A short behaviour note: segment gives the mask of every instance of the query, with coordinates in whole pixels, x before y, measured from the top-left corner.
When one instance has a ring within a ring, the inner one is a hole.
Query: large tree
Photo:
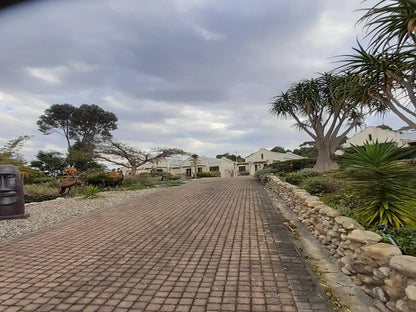
[[[65,137],[68,151],[69,151],[71,146],[70,139],[74,138],[73,123],[73,116],[77,108],[69,104],[53,104],[49,108],[45,110],[44,115],[40,116],[37,122],[38,128],[43,134],[48,135],[53,133],[57,133]]]
[[[39,151],[36,156],[37,160],[31,161],[31,167],[43,172],[48,175],[54,176],[58,176],[62,172],[66,165],[66,159],[63,154],[58,152],[52,151],[49,152]]]
[[[73,130],[76,140],[84,144],[93,142],[99,138],[103,138],[108,139],[112,137],[111,132],[112,131],[117,129],[117,118],[114,113],[106,111],[94,104],[90,105],[84,104],[75,110],[73,117],[72,124]]]
[[[416,129],[416,96],[415,92],[416,58],[416,0],[384,0],[376,3],[373,7],[367,8],[366,12],[360,20],[368,31],[369,44],[366,49],[359,43],[353,54],[343,56],[344,67],[360,76],[360,84],[367,88],[367,92],[378,101],[380,110],[391,110],[411,128]]]
[[[91,163],[91,168],[95,168],[97,164],[93,161],[92,157],[96,141],[111,138],[111,131],[117,129],[117,118],[114,113],[106,111],[94,104],[84,104],[78,107],[68,104],[54,104],[45,111],[44,115],[40,116],[37,122],[40,131],[46,135],[53,133],[59,133],[65,137],[68,149],[68,161],[72,166],[76,163],[84,168],[88,168]],[[75,143],[71,145],[71,139]]]
[[[370,98],[364,93],[362,88],[356,82],[356,77],[348,74],[340,75],[334,75],[326,72],[315,79],[305,80],[298,83],[285,92],[273,99],[271,113],[277,116],[285,118],[289,117],[294,119],[297,127],[301,130],[306,132],[314,140],[318,153],[316,163],[314,169],[318,171],[326,171],[337,169],[339,165],[330,157],[343,141],[350,130],[362,124],[364,113],[364,107],[358,104],[367,102]]]
[[[106,138],[111,137],[111,131],[117,129],[117,118],[114,113],[105,111],[97,105],[93,104],[89,105],[85,103],[78,108],[69,104],[53,104],[50,108],[46,109],[44,115],[41,115],[37,123],[39,131],[47,135],[55,132],[61,134],[66,138],[68,149],[69,150],[71,146],[70,140],[73,139],[82,143],[92,142],[98,137],[102,137]]]
[[[183,150],[174,148],[159,148],[149,152],[143,151],[135,147],[119,142],[109,140],[97,146],[96,153],[96,157],[118,166],[124,167],[130,170],[132,174],[136,174],[138,167],[150,162],[153,162],[160,159],[163,159],[177,155],[183,155],[187,154]]]

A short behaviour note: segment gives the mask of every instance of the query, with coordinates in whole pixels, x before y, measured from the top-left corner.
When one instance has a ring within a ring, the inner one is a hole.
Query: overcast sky
[[[269,115],[271,98],[303,79],[308,79],[336,67],[333,56],[351,53],[357,37],[362,38],[362,27],[354,25],[363,12],[353,12],[369,5],[361,0],[264,0],[260,1],[208,0],[42,0],[29,2],[0,11],[0,145],[20,135],[33,135],[22,151],[27,160],[32,160],[39,150],[65,152],[66,144],[64,138],[56,134],[46,136],[37,130],[36,121],[50,105],[67,103],[77,106],[84,104],[96,104],[118,116],[118,129],[113,134],[117,140],[145,149],[156,147],[175,147],[204,156],[212,156],[228,152],[246,156],[262,147],[271,148],[277,145],[292,149],[311,139],[293,126],[293,120],[282,120]],[[396,129],[405,124],[387,119],[383,121]],[[367,125],[379,125],[382,120],[368,120]]]

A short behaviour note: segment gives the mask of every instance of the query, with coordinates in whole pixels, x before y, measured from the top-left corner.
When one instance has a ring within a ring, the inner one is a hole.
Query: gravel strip
[[[99,193],[97,198],[87,199],[83,197],[74,197],[58,198],[53,200],[33,203],[29,203],[25,205],[25,212],[31,215],[26,219],[0,220],[0,241],[5,241],[22,235],[28,233],[35,232],[58,223],[90,213],[96,210],[118,205],[122,202],[141,196],[155,192],[159,190],[157,187],[150,189],[144,189],[128,191],[121,190],[117,191],[110,191]]]

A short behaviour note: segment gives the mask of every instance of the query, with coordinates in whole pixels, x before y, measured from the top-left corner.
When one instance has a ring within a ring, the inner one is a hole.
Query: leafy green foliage
[[[226,153],[224,154],[215,155],[217,159],[220,159],[224,157],[232,161],[237,162],[244,162],[245,160],[244,158],[239,155],[232,154]]]
[[[66,159],[61,153],[57,152],[49,152],[39,151],[36,157],[38,159],[31,162],[31,167],[39,170],[48,175],[53,176],[58,176],[63,170],[66,166]]]
[[[289,173],[286,177],[286,182],[287,182],[294,185],[300,185],[300,183],[306,178],[300,174],[296,172],[291,172],[293,173]]]
[[[198,171],[197,176],[201,178],[204,177],[221,177],[221,173],[218,171],[212,171],[210,172],[199,172]]]
[[[271,168],[276,172],[287,172],[298,171],[305,168],[312,168],[315,163],[315,159],[301,159],[297,160],[291,160],[280,162],[275,163],[265,166],[265,168]],[[292,164],[292,167],[289,165]]]
[[[403,253],[407,255],[416,256],[416,227],[403,227],[399,229],[387,229],[387,233],[394,239],[399,246]]]
[[[24,195],[25,201],[26,203],[33,202],[39,202],[47,200],[51,200],[59,197],[62,196],[58,194],[56,184],[57,186],[56,180],[55,183],[45,183],[39,184],[25,185],[24,190]]]
[[[0,147],[0,164],[3,165],[9,165],[20,166],[24,164],[24,162],[23,158],[19,153],[20,148],[21,148],[26,141],[30,139],[30,136],[26,135],[24,136],[20,136],[7,142],[4,146]]]
[[[26,173],[26,176],[22,178],[24,184],[35,184],[44,183],[50,181],[50,178],[46,176],[43,172],[38,171],[25,166],[19,166],[19,171],[22,172]]]
[[[113,178],[112,178],[107,174],[103,172],[97,172],[99,173],[94,173],[90,175],[88,175],[85,179],[85,181],[87,185],[91,185],[99,187],[108,187],[113,185]]]
[[[165,180],[168,181],[176,181],[181,179],[181,177],[177,175],[174,175],[170,173],[164,173]]]
[[[399,228],[405,225],[414,225],[416,221],[416,208],[415,204],[416,196],[416,190],[408,185],[408,177],[412,168],[404,161],[400,160],[403,156],[402,149],[391,144],[381,144],[376,142],[372,144],[367,143],[363,146],[353,146],[354,153],[349,154],[345,154],[345,158],[350,167],[346,169],[346,173],[349,178],[352,188],[364,203],[363,207],[359,208],[358,216],[361,217],[367,226],[381,224],[383,223],[394,227]]]
[[[330,193],[334,192],[337,188],[338,187],[336,182],[330,180],[326,177],[322,176],[314,176],[316,177],[311,177],[303,180],[300,184],[300,187],[304,189],[309,193],[313,195],[316,195],[324,193]]]
[[[85,198],[93,198],[97,197],[100,190],[97,186],[93,185],[89,185],[85,187],[84,194]]]
[[[347,133],[353,128],[362,125],[364,114],[360,104],[364,102],[369,102],[373,101],[371,97],[365,96],[367,90],[357,83],[359,79],[358,75],[354,75],[347,73],[340,75],[336,75],[329,73],[324,73],[315,79],[305,80],[297,83],[288,90],[273,98],[272,106],[270,112],[278,117],[287,118],[293,118],[297,127],[308,134],[314,141],[318,152],[314,169],[321,171],[329,171],[338,168],[337,163],[332,160],[331,156],[340,145],[346,138]]]
[[[274,152],[282,153],[286,153],[286,152],[285,148],[284,148],[280,146],[276,146],[272,148],[271,151]]]

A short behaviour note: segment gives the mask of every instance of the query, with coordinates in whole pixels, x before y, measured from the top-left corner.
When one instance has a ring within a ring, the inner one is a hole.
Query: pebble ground
[[[0,243],[0,311],[82,311],[86,312],[163,311],[251,311],[324,312],[332,311],[320,294],[313,279],[290,239],[288,233],[265,191],[257,181],[250,177],[227,179],[205,179],[192,181],[182,186],[165,189],[97,211],[73,220],[15,239]]]

